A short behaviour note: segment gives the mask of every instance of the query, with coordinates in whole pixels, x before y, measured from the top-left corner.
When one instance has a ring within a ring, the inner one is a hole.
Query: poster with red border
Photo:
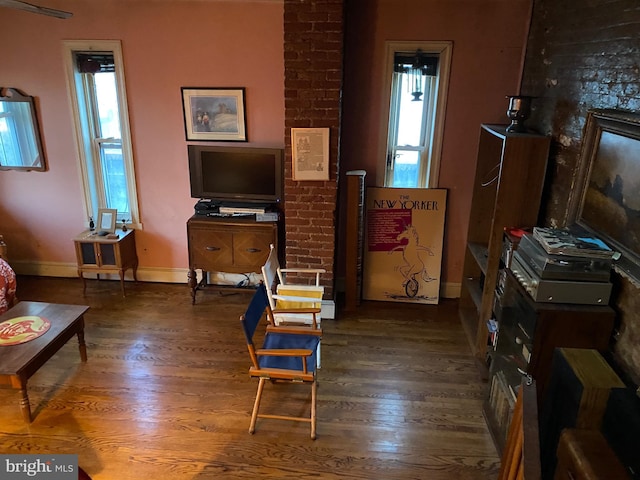
[[[376,300],[413,303],[438,304],[439,298],[441,269],[447,194],[447,189],[415,189],[371,187],[366,190],[366,226],[363,271],[363,299]]]

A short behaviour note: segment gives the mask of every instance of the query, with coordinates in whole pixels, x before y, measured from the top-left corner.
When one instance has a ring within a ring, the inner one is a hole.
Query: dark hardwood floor
[[[86,318],[87,364],[80,363],[77,342],[72,339],[28,382],[34,420],[29,426],[24,423],[19,409],[19,391],[0,387],[0,453],[78,453],[80,464],[95,480],[162,479],[388,479],[495,479],[500,463],[480,410],[484,391],[456,312],[457,302],[444,299],[438,307],[366,301],[356,313],[338,313],[336,320],[323,320],[322,367],[319,373],[317,441],[310,440],[308,424],[259,419],[255,435],[247,433],[257,382],[248,378],[249,358],[238,320],[250,298],[249,294],[222,295],[213,291],[198,292],[198,303],[192,307],[187,284],[126,283],[127,298],[122,298],[119,282],[88,280],[85,297],[80,279],[18,277],[18,297],[23,300],[90,305]],[[282,409],[297,412],[307,408],[308,388],[270,383],[265,390],[262,409]]]

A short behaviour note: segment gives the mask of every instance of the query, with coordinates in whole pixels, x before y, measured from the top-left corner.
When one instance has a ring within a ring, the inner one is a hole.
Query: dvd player
[[[250,207],[246,206],[242,207],[236,206],[219,206],[219,213],[224,214],[264,214],[266,210],[264,207]]]

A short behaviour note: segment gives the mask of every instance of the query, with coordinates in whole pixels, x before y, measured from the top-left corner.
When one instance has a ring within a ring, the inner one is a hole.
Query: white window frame
[[[95,208],[106,208],[105,205],[94,206],[92,189],[102,189],[102,185],[93,187],[88,170],[92,164],[94,168],[99,168],[93,158],[95,149],[92,141],[84,136],[83,124],[85,116],[79,102],[76,78],[78,74],[75,64],[75,52],[113,52],[115,71],[121,134],[121,145],[126,177],[131,219],[126,223],[136,229],[143,229],[140,221],[133,154],[128,114],[128,110],[121,43],[117,40],[69,40],[63,42],[63,54],[65,69],[67,76],[67,86],[72,113],[77,150],[79,170],[83,187],[85,209],[87,218],[92,217],[95,221],[98,213]]]
[[[430,155],[429,170],[429,180],[425,187],[432,188],[437,188],[439,184],[439,176],[442,148],[446,105],[448,90],[453,42],[449,41],[417,41],[409,42],[387,41],[385,45],[385,71],[383,85],[383,114],[379,146],[379,164],[377,170],[376,185],[384,186],[387,173],[387,158],[391,108],[394,65],[394,56],[396,52],[414,52],[419,49],[425,54],[435,54],[439,56],[436,84],[437,94],[434,112],[427,113],[432,117],[428,121],[433,121],[431,139],[426,140],[427,149],[424,154]],[[426,164],[421,169],[422,174],[426,168]]]

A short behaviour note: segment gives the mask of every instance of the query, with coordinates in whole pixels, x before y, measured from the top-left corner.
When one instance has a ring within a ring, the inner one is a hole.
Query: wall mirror
[[[615,269],[636,284],[640,284],[640,115],[632,113],[613,110],[590,110],[588,114],[584,131],[580,164],[576,186],[570,207],[570,220],[592,231],[606,242],[613,249],[621,253],[621,257],[615,263]]]
[[[42,171],[46,169],[35,106],[34,98],[23,93],[16,89],[0,87],[0,170],[31,170]]]

